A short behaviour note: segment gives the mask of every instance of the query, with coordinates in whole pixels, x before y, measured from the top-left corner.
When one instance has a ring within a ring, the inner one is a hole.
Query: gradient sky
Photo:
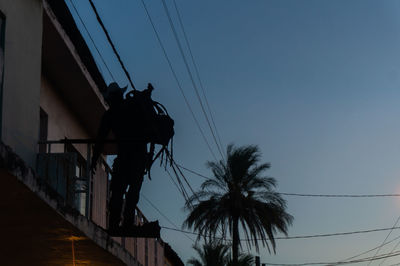
[[[225,146],[232,142],[237,145],[258,144],[263,154],[263,161],[271,163],[272,167],[266,174],[277,178],[280,192],[327,194],[371,194],[400,193],[400,105],[400,1],[382,0],[297,0],[203,1],[177,0],[221,138]],[[205,165],[206,161],[213,160],[184,102],[139,0],[94,0],[99,12],[132,77],[137,88],[143,89],[149,81],[156,87],[152,97],[164,104],[176,123],[176,130],[174,152],[176,161],[189,168],[208,176],[212,175]],[[400,203],[398,198],[344,199],[287,197],[288,211],[295,219],[288,235],[302,235],[362,230],[391,227],[399,216]],[[388,232],[368,234],[303,240],[277,240],[277,255],[269,255],[266,249],[261,251],[261,263],[297,263],[342,260],[380,245]],[[149,10],[189,100],[210,142],[211,138],[175,42],[160,0],[147,0]],[[180,228],[186,214],[183,210],[184,200],[163,170],[154,169],[152,181],[146,179],[141,192]],[[117,81],[122,86],[128,83],[86,0],[73,0]],[[161,235],[177,252],[185,263],[194,254],[191,241],[179,232],[163,230]],[[159,219],[162,226],[173,227],[142,198],[139,206],[150,220]],[[81,24],[77,22],[107,82],[112,81]],[[203,180],[199,177],[187,174],[192,186],[197,189]],[[389,253],[398,242],[394,240],[393,244],[381,249],[381,253]],[[167,0],[175,23],[177,18],[171,1]],[[394,230],[388,240],[400,236],[400,231]],[[389,265],[397,261],[393,258],[382,265]],[[363,256],[374,256],[373,252]]]

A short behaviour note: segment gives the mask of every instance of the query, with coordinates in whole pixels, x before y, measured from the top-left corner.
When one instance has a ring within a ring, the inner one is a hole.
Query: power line
[[[177,33],[170,14],[167,6],[165,0],[161,0],[163,5],[163,7],[167,15],[170,27],[171,27],[173,34],[177,44],[184,63],[189,76],[197,98],[200,104],[203,113],[206,119],[207,123],[212,135],[213,139],[222,158],[224,158],[224,156],[222,152],[222,148],[220,147],[210,123],[208,116],[205,110],[200,96],[198,91],[197,86],[195,83],[193,75],[191,71],[185,55]]]
[[[188,199],[189,198],[187,193],[186,190],[183,185],[179,179],[180,178],[177,178],[178,184],[175,182],[172,176],[169,172],[170,171],[166,170],[167,173],[173,183],[174,183],[178,190],[181,194],[183,197],[186,203]]]
[[[383,197],[400,197],[400,194],[308,194],[288,193],[279,193],[277,194],[288,196],[310,197],[321,197],[340,198],[364,198]]]
[[[154,23],[152,19],[145,3],[144,0],[141,0],[143,6],[145,10],[147,16],[155,34],[159,44],[166,59],[170,69],[177,84],[180,91],[189,110],[203,138],[215,161],[217,161],[216,157],[209,143],[206,138],[204,133],[200,126],[200,125],[189,103],[181,85],[178,78],[176,73],[169,58],[165,48],[162,42]]]
[[[389,241],[374,248],[370,249],[366,251],[353,256],[342,260],[340,261],[346,261],[351,260],[353,259],[369,253],[372,251],[379,249],[382,247],[387,245],[399,239],[400,239],[400,236],[397,237]],[[331,265],[325,265],[328,266],[333,266]]]
[[[204,175],[198,173],[179,164],[177,162],[176,165],[180,168],[185,170],[191,173],[199,176],[206,179],[210,179],[210,178]]]
[[[295,236],[281,237],[277,237],[273,239],[277,240],[285,240],[302,239],[319,238],[326,237],[343,236],[357,234],[361,234],[377,232],[392,230],[397,229],[395,230],[400,229],[400,227],[392,227],[388,228],[381,228],[377,229],[363,230],[347,232],[343,232],[333,233],[324,234],[304,235]],[[164,229],[172,230],[184,233],[203,236],[201,234],[193,232],[177,229],[172,228],[164,227]],[[241,241],[249,241],[249,239],[241,239]],[[221,238],[219,239],[223,239],[227,240],[225,238]],[[260,239],[255,239],[258,240],[262,240]],[[372,249],[375,250],[376,248]]]
[[[180,12],[175,0],[173,0],[173,2],[178,19],[180,27],[181,27],[183,34],[190,56],[192,62],[195,70],[195,73],[199,82],[200,86],[202,90],[203,97],[205,100],[206,106],[208,110],[214,129],[218,139],[218,143],[221,149],[223,147],[220,136],[218,132],[208,100],[206,96],[205,91],[202,80],[200,76],[196,61],[192,52],[191,46],[187,36],[186,32]],[[170,15],[166,6],[164,2],[164,6],[168,16],[170,19]],[[194,87],[196,91],[198,96],[198,94],[197,89],[198,88]],[[203,108],[204,115],[205,114],[206,116],[206,113]],[[206,117],[208,124],[209,122],[207,116]],[[222,152],[222,157],[224,158],[223,154]],[[200,103],[202,107],[201,100],[200,102]],[[210,128],[211,130],[211,126],[209,124]],[[197,98],[200,100],[200,97]],[[171,25],[173,26],[172,22]],[[191,74],[190,70],[189,73]],[[182,54],[184,57],[183,53]]]
[[[195,192],[189,182],[184,175],[179,167],[173,159],[171,155],[167,150],[166,157],[167,155],[171,163],[171,167],[173,170],[176,176],[177,180],[181,183],[178,173],[179,173],[186,183],[187,185],[190,189],[193,194],[194,198],[195,196],[197,200],[200,201],[200,200],[197,193]],[[188,198],[185,198],[187,204],[189,204],[192,209],[194,208],[191,202]],[[218,226],[218,228],[223,236],[224,236],[224,230]],[[184,186],[183,189],[184,191]],[[186,193],[187,195],[187,192]]]
[[[281,264],[269,263],[265,263],[266,265],[279,266],[298,266],[317,265],[322,265],[326,264],[331,265],[340,265],[354,263],[366,262],[370,262],[382,259],[398,256],[400,255],[400,252],[395,252],[397,253],[389,254],[383,254],[376,257],[368,257],[360,259],[348,261],[340,262],[309,262],[305,263],[289,264]]]
[[[398,242],[392,249],[389,254],[395,253],[394,252],[396,249],[400,244],[400,242]],[[380,262],[379,266],[383,264],[386,260],[386,257],[384,260]],[[391,240],[390,242],[392,242]],[[387,243],[389,243],[388,241]]]
[[[178,226],[173,222],[164,214],[155,206],[156,205],[152,203],[146,196],[141,193],[141,195],[155,210],[161,215],[173,226],[177,229],[178,229]],[[187,238],[193,242],[196,242],[186,234],[184,234]]]
[[[174,171],[175,172],[176,172],[175,169],[179,170],[178,171],[178,172],[184,180],[187,185],[193,194],[196,194],[194,190],[185,176],[180,169],[175,163],[170,156],[170,160],[172,160],[172,164],[171,166]]]
[[[400,194],[394,194],[396,193],[390,194],[308,194],[294,193],[278,192],[276,193],[282,195],[287,196],[308,197],[317,197],[338,198],[367,198],[386,197],[400,197]],[[193,174],[203,178],[206,179],[211,179],[211,178],[195,171],[191,169],[187,168],[180,164],[176,163],[177,166],[182,169]]]
[[[86,25],[79,13],[75,5],[73,0],[70,0],[70,2],[84,28],[88,35],[94,47],[101,59],[108,72],[114,82],[115,80],[115,79],[113,75],[105,61],[105,60],[99,50],[87,27],[86,26]]]
[[[392,228],[387,235],[382,244],[385,244],[386,241],[392,232],[393,230],[396,226],[400,220],[400,216],[399,216],[394,224]],[[378,252],[379,254],[380,249],[379,247],[375,253],[374,257],[377,256]],[[368,266],[371,264],[371,260],[368,264]]]
[[[89,0],[91,6],[96,16],[96,18],[98,22],[103,30],[107,38],[107,39],[111,46],[113,51],[117,58],[133,90],[136,90],[130,75],[125,66],[115,46],[112,41],[110,36],[95,6],[92,0]]]
[[[212,122],[221,147],[223,147],[220,136],[213,117],[213,114],[209,105],[208,100],[206,96],[205,91],[202,80],[200,76],[196,61],[195,61],[191,48],[185,29],[182,18],[181,17],[180,12],[175,0],[173,0],[174,5],[180,24],[189,52],[190,55],[194,66],[196,75],[199,81],[200,87],[202,88],[203,96],[205,100],[211,119]]]
[[[357,260],[350,260],[355,258],[368,253],[374,250],[379,249],[384,246],[389,244],[400,238],[400,236],[379,246],[369,250],[341,261],[335,262],[316,262],[296,264],[275,264],[267,263],[267,265],[295,266],[310,265],[316,265],[323,264],[331,266],[334,265],[353,263],[362,262],[366,262],[375,260],[384,259],[394,256],[400,255],[399,251],[395,253],[392,252],[390,253]],[[295,239],[299,239],[318,238],[323,237],[338,236],[354,234],[370,233],[374,232],[385,231],[389,230],[400,229],[400,227],[394,227],[390,228],[384,228],[368,230],[347,232],[324,234],[308,235],[289,237],[278,237],[274,239],[284,240]],[[166,227],[162,227],[163,229],[175,231],[187,234],[202,236],[204,236],[194,232],[186,231],[175,228]],[[215,239],[226,240],[231,241],[225,238],[219,237],[215,237]],[[241,241],[249,241],[246,239],[241,239]]]

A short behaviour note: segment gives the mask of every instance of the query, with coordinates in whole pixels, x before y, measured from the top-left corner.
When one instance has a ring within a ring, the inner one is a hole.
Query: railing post
[[[90,165],[91,163],[91,145],[89,142],[87,145],[87,153],[86,168],[87,186],[86,205],[86,216],[90,221],[91,217],[91,213],[90,204],[91,206],[90,198],[92,189],[91,184],[92,174]]]

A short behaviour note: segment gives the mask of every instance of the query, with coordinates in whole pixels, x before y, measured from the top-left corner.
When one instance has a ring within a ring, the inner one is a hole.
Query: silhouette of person
[[[147,90],[133,92],[132,102],[122,96],[128,87],[120,88],[118,84],[113,81],[108,87],[104,97],[110,108],[103,115],[98,132],[98,137],[95,145],[91,167],[93,172],[96,166],[97,161],[103,149],[105,139],[111,130],[114,135],[117,145],[117,155],[112,167],[112,178],[110,188],[111,195],[109,203],[109,229],[110,231],[120,228],[131,228],[134,224],[135,209],[139,199],[139,195],[147,165],[149,156],[147,149],[146,135],[148,131],[149,122],[149,118],[144,107],[143,101],[150,97],[152,89],[151,84]],[[123,198],[125,193],[125,205],[123,216],[122,226],[120,227]]]

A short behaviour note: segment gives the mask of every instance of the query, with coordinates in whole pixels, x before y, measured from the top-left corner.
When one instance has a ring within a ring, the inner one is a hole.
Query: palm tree
[[[240,254],[238,259],[238,263],[234,264],[230,257],[228,251],[231,246],[223,244],[219,241],[219,242],[213,241],[215,242],[209,242],[205,244],[200,248],[199,246],[195,245],[193,247],[196,251],[200,259],[191,258],[187,263],[196,266],[250,266],[254,265],[254,257],[249,254]]]
[[[238,262],[240,241],[239,236],[239,227],[241,227],[249,244],[253,244],[258,252],[259,248],[258,240],[271,251],[267,241],[269,238],[274,252],[276,252],[276,245],[274,237],[277,231],[287,234],[288,226],[292,223],[293,217],[286,212],[286,202],[274,189],[277,181],[273,178],[261,176],[261,173],[271,166],[267,163],[259,164],[261,154],[257,146],[251,146],[236,147],[232,144],[227,147],[227,158],[218,162],[207,162],[208,167],[212,170],[214,177],[208,179],[201,185],[201,189],[188,199],[184,208],[190,212],[183,225],[199,232],[199,236],[215,236],[219,229],[224,235],[227,228],[232,238],[232,262],[235,266]]]
[[[227,246],[219,242],[208,242],[210,243],[205,243],[201,248],[196,245],[192,247],[195,249],[199,256],[200,260],[193,258],[192,258],[187,262],[190,264],[196,266],[222,266],[227,264],[229,259],[227,255],[229,248],[229,246]]]
[[[227,266],[253,266],[254,264],[254,257],[252,255],[248,254],[240,254],[238,260],[238,261],[235,265],[232,260],[229,260]]]

